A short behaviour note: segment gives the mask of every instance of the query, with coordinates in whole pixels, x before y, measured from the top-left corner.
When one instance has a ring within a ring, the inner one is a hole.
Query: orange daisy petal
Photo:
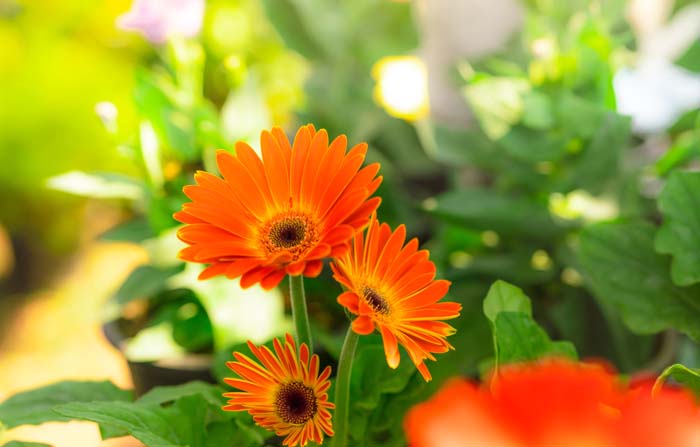
[[[356,314],[358,313],[358,309],[359,297],[353,292],[345,292],[339,295],[337,299],[338,303],[347,308],[351,313]]]
[[[185,261],[211,264],[202,274],[201,279],[223,274],[230,278],[241,277],[241,285],[246,288],[258,283],[267,289],[276,286],[285,273],[313,277],[319,275],[323,267],[321,258],[345,255],[354,234],[362,229],[379,203],[379,199],[370,197],[381,179],[377,174],[379,167],[376,163],[361,169],[367,148],[365,144],[358,145],[346,153],[347,139],[341,135],[329,143],[328,133],[309,125],[300,127],[292,145],[279,127],[261,133],[261,157],[246,143],[236,142],[235,153],[217,151],[216,161],[223,178],[199,171],[195,177],[197,184],[185,187],[184,191],[190,199],[173,217],[186,225],[178,232],[178,237],[189,246],[178,254]]]
[[[302,344],[298,352],[292,337],[287,333],[283,345],[278,339],[274,340],[275,353],[264,347],[257,347],[249,343],[252,352],[260,363],[239,353],[233,353],[237,361],[227,362],[227,366],[244,379],[230,378],[223,379],[226,384],[243,391],[223,393],[229,399],[228,404],[222,407],[224,411],[246,411],[251,414],[257,424],[284,437],[283,444],[291,446],[304,446],[311,441],[321,444],[325,436],[333,436],[330,411],[335,406],[328,399],[330,368],[326,367],[319,377],[319,359],[317,355],[311,355],[306,344]]]
[[[303,275],[307,277],[313,278],[317,277],[321,273],[323,266],[323,262],[319,260],[312,260],[306,263],[306,267],[304,270]]]
[[[373,325],[372,319],[366,316],[361,316],[352,321],[352,329],[357,333],[361,335],[367,335],[373,332],[374,328],[374,323]]]

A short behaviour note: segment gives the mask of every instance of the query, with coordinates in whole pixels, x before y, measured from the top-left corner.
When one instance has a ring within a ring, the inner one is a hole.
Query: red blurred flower
[[[569,447],[688,447],[700,445],[700,412],[691,395],[684,390],[664,388],[652,398],[650,386],[627,388],[615,374],[598,364],[573,362],[561,359],[551,359],[531,364],[512,365],[502,368],[486,385],[479,388],[464,380],[448,381],[433,398],[410,409],[404,422],[409,445],[416,447],[451,447],[472,446],[521,447],[544,446]]]
[[[651,390],[651,384],[648,383],[628,392],[621,406],[621,415],[617,429],[618,445],[625,447],[695,447],[700,446],[700,410],[693,400],[692,396],[686,389],[665,387],[653,396]]]

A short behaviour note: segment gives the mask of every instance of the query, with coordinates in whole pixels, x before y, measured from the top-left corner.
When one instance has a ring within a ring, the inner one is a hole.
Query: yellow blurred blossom
[[[427,81],[427,70],[422,60],[414,56],[393,56],[380,59],[374,66],[372,70],[372,75],[377,82],[374,91],[375,100],[391,115],[409,121],[415,121],[425,118],[429,112]]]
[[[613,219],[618,216],[618,208],[616,204],[609,200],[592,196],[587,192],[583,190],[575,190],[565,195],[558,193],[551,194],[549,200],[549,209],[552,214],[561,218],[571,220],[581,218],[588,221],[597,221]]]

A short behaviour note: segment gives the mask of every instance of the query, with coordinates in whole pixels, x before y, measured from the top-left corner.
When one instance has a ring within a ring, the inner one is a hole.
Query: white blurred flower
[[[639,62],[635,68],[627,67],[616,72],[613,82],[619,113],[631,116],[635,131],[645,134],[662,132],[671,125],[684,113],[700,106],[700,75],[692,73],[672,63],[694,42],[700,37],[700,5],[689,5],[680,10],[666,23],[673,6],[673,0],[633,0],[628,5],[627,16],[634,29],[639,46]]]
[[[633,126],[636,131],[647,134],[661,132],[676,121],[685,112],[700,107],[700,75],[694,74],[670,63],[662,60],[647,61],[636,68],[623,68],[616,73],[613,81],[617,102],[617,106],[619,113],[632,116]]]
[[[176,36],[187,37],[195,37],[201,30],[205,7],[205,0],[134,0],[131,9],[117,19],[117,26],[122,29],[141,32],[152,43],[160,44]]]

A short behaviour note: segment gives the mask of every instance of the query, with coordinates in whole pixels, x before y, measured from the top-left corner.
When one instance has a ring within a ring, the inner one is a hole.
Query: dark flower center
[[[268,237],[273,246],[280,248],[291,248],[299,245],[304,241],[306,234],[306,224],[301,218],[295,217],[290,217],[274,223],[270,229]]]
[[[364,297],[368,305],[373,309],[375,313],[381,314],[385,314],[389,313],[390,309],[389,303],[376,291],[368,287],[364,287],[363,292]]]
[[[312,388],[306,386],[301,382],[296,381],[283,384],[276,397],[275,404],[276,411],[279,417],[285,422],[290,424],[299,425],[303,424],[312,418],[317,413],[317,405],[315,393]]]

